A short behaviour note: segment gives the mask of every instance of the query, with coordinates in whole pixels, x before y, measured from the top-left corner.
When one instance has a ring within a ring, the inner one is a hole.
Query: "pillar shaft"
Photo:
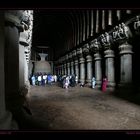
[[[105,59],[106,57],[105,65],[105,69],[106,67],[105,71],[108,81],[108,87],[113,87],[111,88],[115,87],[115,81],[114,68],[115,70],[114,63],[114,51],[112,50],[106,50],[105,53]]]
[[[4,60],[5,60],[4,55],[4,48],[5,50],[4,43],[4,14],[1,10],[0,15],[0,80],[1,78],[0,83],[0,128],[1,130],[6,129],[11,129],[11,124],[12,114],[10,112],[6,111],[5,100],[5,75]]]
[[[93,75],[92,74],[92,57],[89,55],[86,56],[87,66],[87,77],[86,82],[87,82],[90,87],[91,85],[91,80]]]
[[[67,63],[67,71],[68,73],[66,74],[70,75],[70,63]]]
[[[85,83],[85,60],[82,56],[79,60],[80,60],[79,64],[80,62],[80,81],[81,83]]]
[[[61,72],[63,76],[64,74],[64,66],[65,65],[61,64]]]
[[[67,65],[65,63],[65,75],[67,75]]]
[[[121,83],[131,83],[132,81],[132,52],[133,54],[132,50],[132,46],[130,44],[126,43],[126,44],[119,45],[121,46],[119,47],[121,51],[120,52],[120,57],[121,69],[121,73],[120,80],[121,78]]]
[[[75,60],[75,75],[77,75],[78,79],[79,82],[79,71],[78,60]]]
[[[75,62],[71,61],[71,75],[74,74],[74,63]]]
[[[101,56],[98,51],[95,55],[94,53],[95,67],[95,73],[96,83],[97,87],[100,87],[101,85],[102,79],[102,75],[101,62]]]
[[[6,70],[5,68],[6,75],[5,80],[6,78],[6,93],[7,95],[15,93],[18,93],[19,87],[19,44],[18,42],[19,38],[19,34],[18,30],[15,26],[11,27],[12,26],[6,26],[5,30],[6,38],[6,48],[5,46],[6,53],[5,57],[6,61],[5,59],[6,67],[5,65]]]
[[[25,58],[24,53],[24,46],[19,44],[19,55],[20,53],[19,58],[19,88],[22,88],[23,87],[25,82],[24,81],[24,69],[25,65],[24,56]]]

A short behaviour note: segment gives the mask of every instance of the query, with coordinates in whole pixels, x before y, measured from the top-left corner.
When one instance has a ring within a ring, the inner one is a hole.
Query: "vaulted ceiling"
[[[64,53],[64,52],[69,50],[69,45],[73,45],[73,41],[70,41],[71,38],[72,40],[73,29],[73,25],[71,15],[72,10],[62,9],[47,9],[43,10],[34,10],[33,35],[33,45],[32,43],[33,49],[34,49],[39,52],[42,51],[41,47],[40,49],[36,46],[46,46],[50,47],[48,49],[52,50],[54,54],[55,58]],[[43,52],[44,51],[48,51],[47,49],[43,49]]]

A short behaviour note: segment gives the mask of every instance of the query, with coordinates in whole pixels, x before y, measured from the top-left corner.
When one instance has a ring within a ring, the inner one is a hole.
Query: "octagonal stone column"
[[[133,54],[132,50],[132,46],[126,42],[125,43],[119,46],[120,52],[120,61],[121,65],[120,63],[121,67],[120,65],[121,69],[121,71],[120,80],[121,78],[120,83],[123,84],[128,84],[132,82],[132,54]]]
[[[89,46],[88,44],[85,44],[83,48],[83,52],[86,57],[87,67],[86,65],[87,69],[87,77],[86,75],[87,79],[86,80],[87,84],[86,85],[90,87],[91,87],[91,81],[92,83],[91,79],[92,81],[92,75],[93,77],[92,72],[92,56],[90,55]]]
[[[65,58],[66,60],[66,64],[67,68],[66,66],[67,71],[67,75],[70,75],[70,64],[69,59],[69,55],[67,54]]]
[[[96,87],[99,88],[101,87],[102,81],[102,74],[101,61],[101,56],[99,52],[98,51],[94,54],[95,68],[95,73],[96,83]]]
[[[99,41],[97,40],[99,39],[95,39],[91,41],[90,44],[90,52],[91,50],[94,56],[95,66],[94,65],[95,69],[95,72],[96,86],[95,88],[100,88],[101,87],[102,79],[102,74],[101,61],[101,57],[100,53],[101,45]]]
[[[1,11],[0,14],[0,80],[1,78],[0,83],[0,130],[3,130],[8,129],[8,130],[12,128],[12,116],[11,112],[7,111],[6,109],[5,94],[5,68],[4,69],[5,65],[5,61],[4,63],[5,60],[4,55],[5,51],[4,40],[4,19],[5,21],[4,16],[4,12]]]
[[[19,33],[24,31],[24,28],[22,24],[22,19],[24,22],[23,14],[23,10],[8,10],[6,11],[5,12],[5,74],[5,84],[6,82],[5,89],[5,95],[6,105],[7,109],[11,111],[14,116],[17,116],[17,114],[22,114],[22,106],[24,101],[22,99],[21,101],[21,96],[19,90],[19,80],[20,82],[19,75],[19,35],[20,35]],[[4,118],[7,119],[10,117],[10,119],[8,120],[11,120],[11,115],[9,114],[10,115]],[[11,125],[9,121],[9,125],[9,126]]]
[[[61,68],[62,75],[64,75],[64,65],[62,61]]]
[[[114,89],[115,87],[115,74],[114,76],[115,72],[114,59],[115,55],[114,57],[114,51],[110,49],[109,49],[105,51],[104,50],[105,56],[105,60],[106,58],[105,63],[105,72],[108,80],[108,84],[107,85],[108,89]]]
[[[72,56],[72,51],[70,54],[69,52],[69,56],[70,66],[70,75],[73,75],[74,73],[74,64]]]
[[[78,81],[79,83],[79,64],[77,52],[75,49],[72,53],[73,53],[74,65],[75,70],[74,68],[75,72],[74,70],[75,76],[77,76],[78,77]]]
[[[70,75],[70,62],[68,62],[67,65],[67,74]]]
[[[85,58],[83,56],[82,48],[79,48],[77,51],[79,57],[80,69],[80,83],[85,83]]]

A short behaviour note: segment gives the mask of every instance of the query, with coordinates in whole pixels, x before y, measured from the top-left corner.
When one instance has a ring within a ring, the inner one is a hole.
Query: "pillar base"
[[[114,91],[115,89],[116,84],[113,82],[108,82],[107,87],[107,91]]]
[[[128,83],[120,82],[122,83],[118,84],[118,89],[120,89],[126,92],[130,92],[128,93],[133,92],[134,86],[133,87],[132,83]]]
[[[101,86],[102,82],[100,81],[96,81],[95,89],[101,89]]]
[[[86,83],[85,86],[88,87],[92,87],[92,84],[90,83]]]
[[[85,85],[85,80],[84,79],[80,79],[80,83],[84,83]]]
[[[85,86],[87,87],[91,87],[92,86],[91,81],[91,79],[87,79],[86,82]]]
[[[0,119],[0,129],[3,130],[8,130],[6,129],[15,130],[13,129],[17,130],[18,128],[18,126],[16,122],[12,120],[12,115],[8,110]]]

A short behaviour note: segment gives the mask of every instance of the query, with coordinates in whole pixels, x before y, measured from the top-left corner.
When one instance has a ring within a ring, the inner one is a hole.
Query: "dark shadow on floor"
[[[112,92],[112,95],[118,98],[120,98],[133,103],[140,105],[140,92],[138,87],[132,86],[134,87],[127,86],[119,88]]]

